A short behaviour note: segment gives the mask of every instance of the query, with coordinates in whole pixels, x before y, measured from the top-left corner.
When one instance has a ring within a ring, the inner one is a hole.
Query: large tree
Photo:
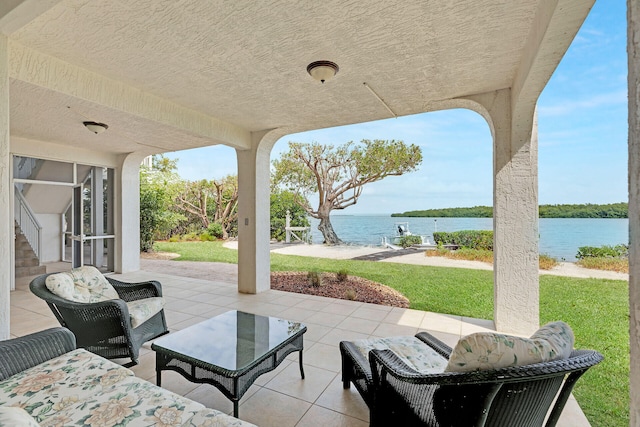
[[[238,189],[237,176],[233,175],[229,175],[219,180],[214,180],[186,181],[181,192],[177,195],[175,208],[179,211],[182,212],[201,223],[203,229],[208,228],[211,222],[220,223],[224,239],[228,238],[230,232],[237,219]]]
[[[388,176],[398,176],[415,170],[422,163],[422,154],[420,148],[414,144],[408,145],[401,141],[391,140],[363,140],[359,143],[350,142],[337,147],[315,143],[305,143],[289,142],[289,150],[273,162],[274,169],[273,178],[275,184],[289,189],[298,195],[297,201],[313,217],[320,220],[318,228],[322,233],[326,244],[337,244],[341,243],[330,222],[330,211],[344,209],[357,203],[365,184],[382,180]],[[318,194],[318,206],[314,209],[307,201],[307,197],[314,193]]]

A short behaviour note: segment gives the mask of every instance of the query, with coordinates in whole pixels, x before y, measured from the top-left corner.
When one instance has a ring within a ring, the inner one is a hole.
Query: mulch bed
[[[355,276],[349,276],[343,281],[338,280],[335,273],[322,273],[322,286],[311,286],[306,272],[271,272],[271,288],[283,291],[342,299],[405,308],[409,308],[409,300],[397,291],[385,285]]]

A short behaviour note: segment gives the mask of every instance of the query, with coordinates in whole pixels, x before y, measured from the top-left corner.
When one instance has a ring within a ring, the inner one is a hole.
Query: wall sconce
[[[90,121],[84,121],[83,124],[88,130],[95,134],[99,134],[105,131],[108,127],[108,125],[101,123]]]
[[[335,76],[339,69],[338,65],[330,61],[323,60],[321,61],[317,61],[310,63],[307,67],[307,72],[315,79],[323,83],[327,80]]]

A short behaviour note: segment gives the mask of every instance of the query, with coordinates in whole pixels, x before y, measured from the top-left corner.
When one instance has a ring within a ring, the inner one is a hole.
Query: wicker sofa
[[[0,342],[0,425],[27,426],[99,425],[106,426],[125,425],[129,427],[142,426],[227,426],[250,427],[251,424],[215,410],[206,408],[202,405],[138,378],[128,369],[83,349],[76,349],[75,337],[68,329],[59,327]]]

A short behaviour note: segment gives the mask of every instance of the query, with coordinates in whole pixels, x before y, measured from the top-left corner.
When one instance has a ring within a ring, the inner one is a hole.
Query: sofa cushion
[[[67,272],[58,273],[47,276],[45,283],[46,287],[54,294],[71,301],[85,303],[91,303],[120,298],[116,291],[99,270],[92,266],[83,266]]]
[[[0,382],[0,405],[17,406],[23,408],[37,421],[42,421],[45,417],[49,417],[51,413],[76,404],[91,396],[104,388],[108,388],[133,376],[132,371],[83,349],[77,349],[21,372]]]
[[[127,303],[132,326],[135,328],[149,319],[162,310],[165,304],[164,298],[160,297],[152,297],[133,301]]]
[[[111,426],[120,425],[132,425],[167,427],[172,426],[244,426],[250,425],[230,416],[211,409],[207,409],[201,404],[154,385],[136,377],[131,377],[119,383],[93,394],[82,402],[78,402],[74,405],[67,407],[40,422],[42,427],[65,425]]]
[[[0,427],[39,427],[39,424],[23,409],[18,407],[4,406],[0,406]]]
[[[434,350],[416,337],[406,336],[394,336],[396,337],[354,340],[352,342],[357,348],[359,352],[363,354],[364,358],[368,360],[368,354],[373,349],[383,350],[388,349],[392,351],[406,363],[410,367],[419,372],[427,374],[434,373],[442,373],[447,364],[447,359],[440,355]]]
[[[467,372],[477,370],[487,370],[545,362],[568,357],[573,349],[574,337],[570,328],[565,322],[554,322],[541,328],[529,338],[525,338],[495,333],[475,333],[461,338],[454,348],[450,356],[446,371],[461,372]]]

